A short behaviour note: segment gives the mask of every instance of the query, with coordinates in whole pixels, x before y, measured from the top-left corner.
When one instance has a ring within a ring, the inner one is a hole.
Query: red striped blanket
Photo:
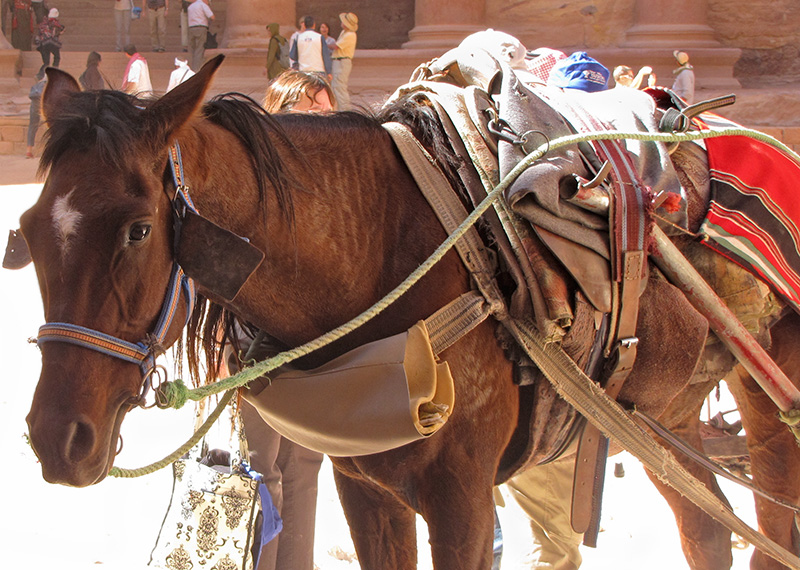
[[[795,158],[768,144],[745,136],[725,136],[706,139],[711,181],[711,201],[700,231],[707,237],[706,244],[749,270],[772,286],[778,294],[800,311],[800,194],[796,185],[800,185],[800,165]],[[738,126],[713,115],[702,114],[702,128],[716,128]]]

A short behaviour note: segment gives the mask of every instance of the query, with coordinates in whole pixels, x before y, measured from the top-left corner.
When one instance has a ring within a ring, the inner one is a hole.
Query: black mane
[[[69,94],[63,106],[65,110],[61,112],[55,117],[47,117],[48,128],[44,137],[44,147],[39,167],[39,175],[43,174],[68,150],[86,150],[93,148],[99,150],[99,158],[106,164],[112,165],[131,148],[137,139],[138,133],[135,126],[147,103],[121,91],[88,91]]]

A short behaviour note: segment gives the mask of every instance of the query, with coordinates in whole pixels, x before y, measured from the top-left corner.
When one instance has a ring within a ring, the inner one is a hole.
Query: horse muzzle
[[[76,487],[84,487],[103,481],[113,464],[121,424],[125,414],[132,407],[127,403],[123,404],[105,426],[100,425],[85,414],[68,415],[60,407],[37,406],[35,401],[26,420],[28,425],[31,445],[42,466],[42,475],[46,482]]]

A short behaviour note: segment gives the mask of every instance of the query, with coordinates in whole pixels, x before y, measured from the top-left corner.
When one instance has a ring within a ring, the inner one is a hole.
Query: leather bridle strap
[[[196,289],[192,279],[186,276],[176,260],[173,267],[164,302],[153,332],[140,342],[133,343],[84,326],[63,322],[49,322],[40,327],[36,341],[37,345],[49,342],[63,342],[87,348],[140,366],[145,383],[139,398],[140,404],[144,402],[144,398],[150,387],[150,380],[156,367],[155,361],[165,350],[163,346],[167,333],[173,322],[182,292],[186,307],[186,316],[184,326],[189,322],[195,302]],[[188,192],[188,187],[183,184],[183,169],[179,146],[176,142],[170,149],[169,162],[176,188],[175,196],[171,200],[177,233],[179,231],[181,220],[186,210],[196,211]]]

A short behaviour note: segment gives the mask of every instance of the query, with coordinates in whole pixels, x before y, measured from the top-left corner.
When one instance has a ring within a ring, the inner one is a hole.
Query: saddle
[[[663,280],[648,278],[647,241],[655,215],[666,230],[687,225],[687,200],[665,144],[629,141],[572,145],[551,151],[523,172],[505,191],[505,199],[484,215],[504,269],[515,281],[507,299],[510,317],[532,320],[549,342],[558,342],[592,378],[602,381],[610,397],[619,395],[637,360],[637,321],[659,322],[669,303],[681,303],[692,320],[673,330],[661,327],[665,337],[684,343],[686,359],[673,370],[678,388],[689,381],[700,359],[708,330],[704,319],[690,308],[680,292]],[[474,207],[528,154],[556,138],[586,131],[659,131],[653,97],[631,89],[589,94],[524,84],[509,67],[482,50],[458,48],[416,69],[411,82],[399,89],[391,98],[408,97],[435,109],[457,153],[468,158],[473,168],[460,168],[459,174]],[[584,420],[555,396],[535,370],[499,326],[498,335],[516,366],[521,393],[520,423],[500,465],[498,483],[533,463],[542,463],[557,458],[583,428]],[[597,429],[591,426],[583,431],[577,454],[572,520],[576,531],[585,533],[590,546],[596,537],[607,441]],[[657,347],[638,361],[640,370],[652,370],[659,360]],[[640,314],[639,296],[649,288],[646,314]],[[548,417],[548,426],[534,425],[534,417]]]

